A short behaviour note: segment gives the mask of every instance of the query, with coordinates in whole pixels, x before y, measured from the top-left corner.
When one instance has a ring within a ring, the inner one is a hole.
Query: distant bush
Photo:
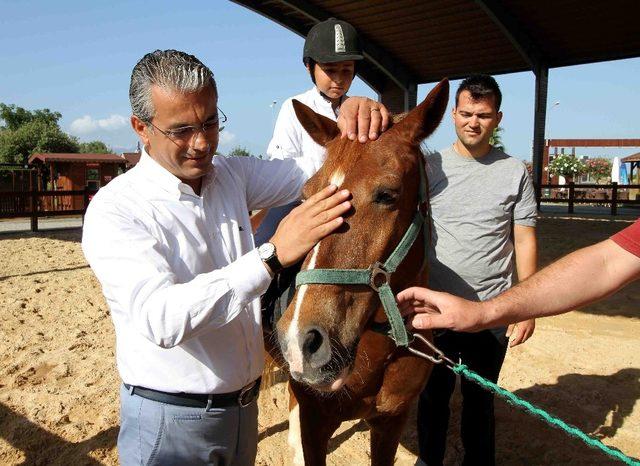
[[[612,165],[611,159],[603,158],[595,158],[586,160],[586,170],[589,175],[598,182],[602,179],[607,178],[611,175]]]
[[[582,161],[573,156],[561,154],[554,157],[547,167],[549,173],[556,176],[571,177],[575,177],[584,174],[586,171],[586,166]]]

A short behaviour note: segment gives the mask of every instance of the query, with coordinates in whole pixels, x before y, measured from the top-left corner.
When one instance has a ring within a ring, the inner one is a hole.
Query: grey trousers
[[[238,406],[223,408],[213,408],[209,410],[171,405],[149,400],[136,395],[132,395],[121,385],[121,422],[117,445],[120,464],[124,466],[137,465],[190,465],[245,466],[254,465],[257,449],[257,418],[258,410],[256,401],[243,408]]]

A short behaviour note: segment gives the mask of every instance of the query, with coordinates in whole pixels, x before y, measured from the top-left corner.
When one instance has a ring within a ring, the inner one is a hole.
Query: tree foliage
[[[506,148],[502,140],[502,135],[501,133],[505,130],[501,126],[497,126],[494,130],[489,142],[493,147],[500,150],[504,152],[506,151]]]
[[[230,156],[252,156],[252,154],[245,148],[241,146],[236,146],[227,154]]]
[[[62,117],[61,113],[47,109],[29,110],[17,106],[0,103],[0,118],[2,122],[0,129],[0,162],[25,164],[32,153],[50,153],[54,152],[71,153],[83,152],[98,153],[107,153],[111,151],[102,141],[93,141],[86,143],[79,143],[76,138],[62,131],[59,125],[59,121]]]
[[[84,142],[79,143],[79,153],[90,153],[97,154],[110,153],[113,151],[103,142],[98,140],[94,140],[96,141]]]
[[[4,122],[3,128],[10,130],[15,130],[28,123],[36,121],[57,126],[59,121],[62,116],[60,112],[53,112],[48,109],[45,109],[30,111],[12,104],[13,105],[7,105],[3,103],[0,103],[0,117]]]
[[[38,120],[34,120],[23,124],[15,130],[11,130],[7,129],[0,131],[0,161],[7,163],[18,163],[25,164],[30,154],[41,152],[60,152],[73,153],[78,152],[79,148],[77,139],[63,132],[57,124],[53,124]]]

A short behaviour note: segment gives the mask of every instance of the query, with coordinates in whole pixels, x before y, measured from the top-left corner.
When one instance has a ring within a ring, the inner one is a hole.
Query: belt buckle
[[[242,388],[238,396],[237,400],[240,407],[243,408],[247,406],[253,402],[255,398],[251,396],[254,388],[257,382],[256,381]]]

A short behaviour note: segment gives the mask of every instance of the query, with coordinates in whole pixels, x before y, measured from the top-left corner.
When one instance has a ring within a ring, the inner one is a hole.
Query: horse
[[[327,158],[320,170],[306,182],[303,194],[305,198],[330,183],[348,189],[352,194],[352,208],[340,229],[316,245],[303,261],[293,299],[275,326],[274,334],[277,346],[276,360],[284,360],[289,374],[290,411],[288,441],[294,452],[293,464],[325,465],[329,439],[344,420],[364,419],[371,430],[371,465],[393,465],[401,433],[412,403],[423,389],[433,364],[419,355],[430,349],[418,340],[411,342],[396,307],[395,314],[385,312],[385,306],[395,307],[394,293],[409,286],[426,285],[425,252],[428,230],[425,220],[427,206],[424,169],[420,143],[438,127],[447,105],[449,88],[446,78],[434,88],[421,104],[390,126],[377,140],[361,143],[341,138],[335,122],[314,112],[299,102],[294,101],[295,114],[313,140],[327,149]],[[420,338],[426,343],[431,342],[431,333],[426,333]]]

